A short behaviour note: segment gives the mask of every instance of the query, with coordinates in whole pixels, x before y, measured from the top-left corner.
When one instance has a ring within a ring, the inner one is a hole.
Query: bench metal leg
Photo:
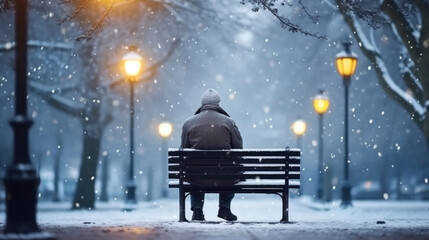
[[[283,190],[282,199],[282,218],[280,222],[284,223],[288,223],[289,221],[288,210],[289,212],[289,202],[288,204],[289,196],[289,191],[287,188],[284,192]]]
[[[184,190],[181,188],[179,188],[179,221],[182,222],[187,221],[185,214],[185,200],[186,198]]]

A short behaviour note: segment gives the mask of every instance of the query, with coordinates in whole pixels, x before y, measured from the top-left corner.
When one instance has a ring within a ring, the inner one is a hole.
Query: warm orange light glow
[[[330,102],[327,96],[322,94],[319,94],[315,96],[313,100],[313,106],[315,110],[318,114],[324,114],[328,109],[330,105]]]
[[[364,188],[366,189],[370,189],[372,186],[372,182],[370,181],[365,181],[364,184]]]
[[[161,122],[158,126],[158,133],[162,138],[166,138],[170,137],[173,131],[173,125],[169,122]]]
[[[291,127],[295,135],[300,136],[304,135],[304,134],[306,131],[306,122],[301,119],[299,119],[294,122],[293,123]]]
[[[357,58],[355,55],[351,54],[347,54],[343,51],[344,52],[339,53],[336,58],[336,63],[337,69],[340,75],[344,77],[351,77],[354,73],[356,69],[357,63]]]
[[[131,80],[137,80],[137,76],[143,71],[143,58],[137,53],[133,51],[128,53],[122,58],[122,60],[124,65],[124,69],[127,76]]]

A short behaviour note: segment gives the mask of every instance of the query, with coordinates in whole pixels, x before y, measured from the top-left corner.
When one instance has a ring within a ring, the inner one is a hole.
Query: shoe
[[[229,208],[224,207],[220,207],[218,213],[217,217],[224,219],[228,221],[235,221],[237,220],[237,216],[233,214]]]
[[[202,209],[198,208],[197,208],[193,210],[192,220],[199,221],[204,221],[205,219]]]

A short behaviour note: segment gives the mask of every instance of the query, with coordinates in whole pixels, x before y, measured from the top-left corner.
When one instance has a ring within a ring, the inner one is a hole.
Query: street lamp
[[[158,133],[159,135],[162,139],[161,156],[162,178],[162,197],[168,197],[167,184],[168,177],[167,176],[167,140],[171,135],[173,131],[173,126],[170,122],[164,121],[158,125]]]
[[[318,183],[317,196],[316,194],[317,199],[322,200],[324,195],[323,190],[323,155],[323,116],[329,108],[330,102],[327,96],[323,90],[320,90],[318,94],[313,98],[313,105],[314,109],[319,116],[319,143],[318,170]]]
[[[131,49],[132,51],[126,54],[122,59],[123,65],[127,79],[130,85],[130,151],[129,156],[130,154],[129,178],[127,182],[126,189],[126,198],[125,202],[131,204],[136,204],[136,186],[134,178],[134,116],[134,84],[139,80],[139,76],[143,69],[143,59],[138,53]]]
[[[0,234],[0,239],[56,239],[48,233],[43,233],[39,228],[36,220],[37,200],[38,187],[40,179],[30,160],[29,151],[29,130],[33,122],[27,115],[27,72],[28,74],[27,62],[28,56],[27,51],[28,29],[28,0],[15,1],[15,39],[16,43],[15,60],[15,115],[10,122],[14,133],[13,160],[11,164],[8,168],[4,179],[3,179],[6,192],[6,223],[2,234]]]
[[[294,121],[291,127],[293,132],[297,137],[297,146],[302,152],[302,136],[305,134],[307,126],[305,121],[299,118],[298,119]]]
[[[348,102],[349,88],[351,80],[351,77],[354,73],[356,69],[357,63],[357,55],[350,50],[351,42],[346,41],[343,42],[344,50],[336,55],[336,63],[337,69],[339,73],[343,78],[343,82],[345,91],[345,102],[344,139],[345,146],[344,155],[344,180],[342,188],[342,199],[341,206],[347,207],[352,205],[351,200],[351,186],[349,180],[349,166],[350,162],[348,158],[349,157],[348,134]]]

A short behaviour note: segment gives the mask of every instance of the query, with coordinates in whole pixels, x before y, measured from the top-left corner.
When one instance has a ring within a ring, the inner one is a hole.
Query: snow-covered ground
[[[129,212],[123,212],[124,205],[119,201],[107,203],[98,203],[96,210],[69,211],[70,203],[39,203],[38,222],[43,229],[53,233],[60,239],[200,239],[297,239],[425,239],[429,239],[429,202],[415,201],[354,201],[352,208],[343,209],[339,207],[339,202],[324,204],[315,203],[308,198],[291,199],[290,206],[290,216],[291,224],[282,224],[278,222],[281,217],[281,202],[279,197],[266,195],[237,195],[233,201],[232,210],[239,218],[238,222],[230,223],[217,218],[217,195],[208,195],[204,210],[207,221],[202,223],[196,222],[178,222],[178,199],[163,199],[152,202],[140,202],[136,210]],[[189,208],[189,202],[187,202],[187,218],[190,219],[192,214]],[[3,210],[0,220],[3,224],[5,215]]]

